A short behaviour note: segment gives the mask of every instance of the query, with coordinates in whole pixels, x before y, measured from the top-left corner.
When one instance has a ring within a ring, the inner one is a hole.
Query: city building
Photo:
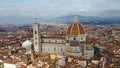
[[[21,63],[15,60],[13,60],[5,63],[4,64],[4,68],[18,68],[20,64]]]
[[[94,49],[92,47],[88,46],[86,46],[86,33],[84,28],[82,24],[80,23],[79,22],[77,18],[77,16],[75,16],[75,18],[73,22],[68,28],[66,32],[66,33],[65,37],[63,34],[63,36],[55,35],[57,36],[49,35],[41,35],[40,29],[40,25],[36,23],[34,24],[33,25],[33,31],[34,47],[34,51],[39,52],[46,52],[52,54],[58,54],[63,53],[67,55],[68,56],[83,56],[89,59],[90,58],[94,56]]]

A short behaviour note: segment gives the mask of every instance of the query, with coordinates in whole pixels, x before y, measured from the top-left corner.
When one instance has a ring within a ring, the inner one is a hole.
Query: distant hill
[[[40,17],[35,18],[33,17],[18,16],[3,16],[1,17],[0,15],[0,23],[33,23],[37,21],[38,22],[40,22],[45,23],[43,22],[50,23],[65,23],[69,24],[72,23],[75,16],[76,15],[67,15],[63,16],[54,18],[47,18],[47,19]],[[81,16],[77,15],[78,17],[79,22],[81,22],[83,24],[112,24],[119,23],[120,25],[120,17],[102,17],[88,16]]]
[[[101,17],[87,16],[78,16],[79,23],[80,22],[83,24],[110,24],[119,23],[120,25],[120,17]],[[64,23],[72,23],[75,16],[76,15],[65,15],[67,16],[63,16],[55,18],[50,21],[54,22],[58,22],[59,24],[59,22]]]
[[[23,16],[13,16],[9,15],[11,16],[0,16],[0,23],[22,23],[20,24],[29,23],[33,23],[37,21],[41,21],[40,22],[44,21],[44,19],[40,17],[39,18],[37,17],[38,18],[33,17]]]
[[[102,16],[107,17],[105,16],[110,17],[120,17],[120,10],[114,9],[108,9],[110,10],[105,10],[98,13],[99,16]]]

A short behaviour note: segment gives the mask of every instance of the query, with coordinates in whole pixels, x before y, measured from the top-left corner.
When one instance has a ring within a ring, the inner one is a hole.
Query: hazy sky
[[[68,14],[74,14],[89,15],[100,15],[97,13],[102,11],[109,10],[120,10],[120,0],[0,0],[0,16],[7,16],[11,15],[15,16],[13,15],[17,16],[16,15],[20,16],[18,15],[27,16],[40,16],[45,17],[58,16]]]

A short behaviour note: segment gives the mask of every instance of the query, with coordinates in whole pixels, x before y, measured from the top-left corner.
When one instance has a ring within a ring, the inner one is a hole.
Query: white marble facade
[[[55,37],[45,36],[41,37],[40,30],[39,24],[35,23],[34,25],[33,23],[33,34],[34,36],[33,35],[34,43],[34,50],[37,52],[46,52],[51,54],[52,53],[63,53],[67,55],[80,56],[85,56],[87,58],[93,57],[94,53],[94,50],[92,49],[88,50],[88,48],[86,51],[86,47],[88,47],[84,44],[80,45],[82,44],[79,43],[87,41],[86,40],[86,34],[83,27],[82,27],[83,29],[82,33],[80,35],[80,28],[82,25],[81,26],[78,22],[77,24],[76,21],[73,22],[75,22],[73,26],[70,27],[75,29],[72,30],[75,30],[76,28],[75,24],[79,25],[78,29],[79,28],[77,33],[79,33],[76,35],[70,35],[73,34],[77,34],[75,33],[73,33],[69,34],[69,32],[68,30],[68,34],[67,34],[63,37]],[[74,43],[74,45],[73,43],[71,47],[71,42],[73,41],[78,41],[79,44]],[[35,32],[38,31],[37,33]],[[39,44],[36,44],[37,43]]]

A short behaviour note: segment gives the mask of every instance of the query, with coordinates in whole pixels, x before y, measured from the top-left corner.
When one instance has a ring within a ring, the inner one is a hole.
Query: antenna
[[[37,17],[35,17],[35,21],[37,24]]]
[[[35,14],[34,18],[34,22],[37,23],[37,16]]]

